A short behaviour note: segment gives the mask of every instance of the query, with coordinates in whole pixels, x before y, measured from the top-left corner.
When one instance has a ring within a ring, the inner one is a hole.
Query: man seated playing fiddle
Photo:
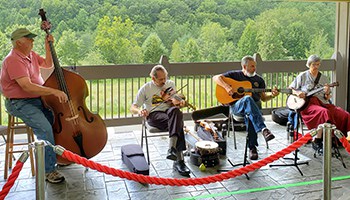
[[[141,87],[138,92],[135,100],[130,109],[133,114],[138,114],[146,118],[148,124],[161,130],[169,130],[169,149],[166,158],[174,161],[173,168],[184,176],[189,176],[190,171],[186,165],[185,165],[183,152],[186,148],[183,127],[184,129],[183,114],[179,109],[185,105],[185,101],[174,98],[170,98],[171,96],[167,95],[168,91],[166,90],[175,90],[175,84],[172,80],[167,80],[168,74],[167,70],[161,65],[157,65],[152,68],[150,75],[152,80]],[[171,104],[163,102],[169,100],[173,101]]]

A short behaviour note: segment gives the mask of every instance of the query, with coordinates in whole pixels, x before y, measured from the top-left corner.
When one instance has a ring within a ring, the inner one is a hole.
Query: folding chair
[[[147,158],[148,165],[150,165],[149,151],[148,142],[148,138],[150,137],[154,137],[169,136],[168,130],[161,130],[155,127],[151,126],[148,124],[146,119],[144,117],[142,120],[142,127],[141,144],[141,148],[143,148],[143,140],[145,139],[146,146],[146,150]],[[158,134],[153,134],[156,133]]]
[[[241,116],[230,114],[228,120],[228,138],[230,134],[230,130],[232,130],[233,137],[234,141],[234,148],[237,149],[236,136],[236,129],[239,130],[244,130],[246,129],[245,120],[243,116]]]

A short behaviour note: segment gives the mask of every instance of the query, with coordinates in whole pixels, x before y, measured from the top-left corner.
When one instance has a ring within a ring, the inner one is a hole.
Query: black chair
[[[236,130],[239,131],[244,131],[246,130],[246,126],[244,117],[242,116],[241,116],[230,114],[228,120],[229,118],[228,125],[228,138],[230,134],[231,129],[232,131],[234,142],[234,148],[237,149],[236,134]]]

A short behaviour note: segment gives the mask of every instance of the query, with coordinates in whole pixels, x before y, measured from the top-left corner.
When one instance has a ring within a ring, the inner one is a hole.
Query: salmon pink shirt
[[[2,92],[5,97],[10,98],[35,98],[39,97],[38,95],[29,93],[23,90],[21,86],[15,80],[24,77],[29,77],[31,82],[39,85],[43,85],[44,81],[41,75],[40,71],[40,67],[47,67],[45,64],[45,59],[33,51],[31,51],[29,56],[25,56],[19,51],[13,48],[10,53],[7,55],[2,64],[1,75],[1,82]]]

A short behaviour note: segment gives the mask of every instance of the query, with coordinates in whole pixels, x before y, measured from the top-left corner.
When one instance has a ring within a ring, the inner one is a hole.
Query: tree
[[[6,56],[9,52],[12,46],[8,37],[4,33],[0,32],[0,47],[2,50],[0,53],[0,60],[2,61]]]
[[[144,61],[146,63],[156,63],[158,62],[161,55],[167,55],[167,50],[159,37],[156,33],[153,33],[149,35],[145,41],[142,46],[142,49]]]
[[[257,53],[258,48],[257,37],[257,29],[253,20],[249,19],[248,19],[246,23],[247,24],[246,27],[243,32],[241,37],[238,42],[237,46],[237,50],[235,56],[237,58],[241,58],[246,55],[254,55],[252,54]]]
[[[85,57],[80,61],[81,65],[105,65],[109,64],[104,58],[100,52],[98,50],[92,49],[91,51],[87,53]]]
[[[187,62],[197,62],[201,61],[201,57],[199,45],[197,43],[195,39],[191,38],[187,41],[187,42],[184,49],[183,54],[183,60]]]
[[[57,52],[57,56],[58,54],[61,62],[61,65],[69,65],[71,66],[80,65],[79,60],[85,57],[80,50],[83,49],[82,44],[82,40],[77,37],[76,32],[75,32],[71,30],[67,30],[62,33],[62,35],[58,41],[56,46]]]
[[[259,30],[257,34],[258,49],[257,52],[261,54],[262,59],[267,60],[277,60],[283,58],[284,58],[285,52],[282,41],[279,34],[281,32],[280,30],[280,26],[277,20],[272,20],[267,22],[266,22],[260,26],[259,25]]]
[[[332,55],[335,49],[330,46],[329,45],[327,40],[328,36],[321,31],[320,31],[314,35],[312,40],[311,41],[310,47],[309,49],[305,51],[305,57],[307,57],[313,54],[315,54],[323,58],[331,58]]]
[[[217,52],[220,47],[223,46],[226,40],[227,36],[227,29],[220,26],[222,25],[215,23],[210,22],[202,26],[199,38],[200,43],[200,47],[202,51],[202,55],[204,60],[207,61],[219,61],[217,58]]]
[[[236,49],[233,43],[233,42],[228,41],[230,42],[225,42],[225,44],[221,47],[218,50],[218,60],[222,61],[220,62],[229,61],[239,60],[242,58],[237,58],[235,57],[235,53]]]
[[[181,62],[183,60],[182,57],[182,53],[180,45],[180,44],[177,40],[173,43],[172,48],[172,50],[170,56],[170,60],[173,62]]]
[[[232,41],[234,45],[238,45],[237,44],[245,28],[245,24],[244,21],[233,20],[230,26],[230,28],[228,34],[228,41]]]
[[[141,33],[135,32],[134,30],[133,23],[130,19],[126,19],[123,23],[121,17],[114,17],[112,21],[109,17],[106,16],[100,19],[96,32],[95,43],[96,48],[100,51],[105,60],[109,63],[119,64],[132,63],[142,63],[142,53],[137,41],[138,38],[141,37]]]

